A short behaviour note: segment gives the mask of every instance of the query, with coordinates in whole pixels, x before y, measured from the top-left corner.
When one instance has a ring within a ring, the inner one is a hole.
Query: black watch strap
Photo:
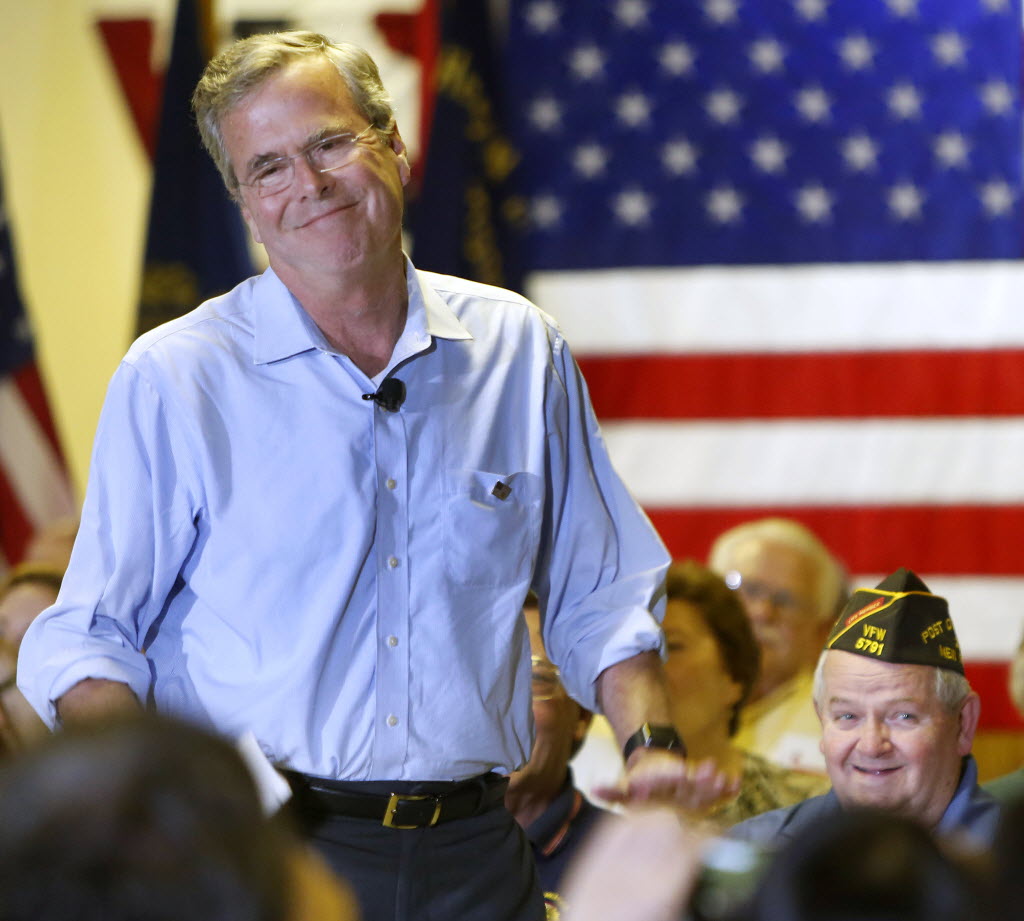
[[[631,754],[638,748],[652,748],[676,751],[685,758],[686,752],[686,747],[674,726],[662,725],[655,725],[645,722],[638,731],[628,738],[623,749],[623,759],[628,760]]]

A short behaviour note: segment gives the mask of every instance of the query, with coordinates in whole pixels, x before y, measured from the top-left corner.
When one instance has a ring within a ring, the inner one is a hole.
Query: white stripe
[[[1024,595],[1024,578],[970,577],[933,576],[926,573],[919,573],[933,592],[947,599],[964,660],[1003,660],[1012,658],[1024,633],[1024,606],[1020,603]],[[875,586],[885,574],[872,574],[852,577],[850,585],[854,587]]]
[[[28,519],[37,527],[74,512],[74,505],[67,478],[44,433],[12,380],[6,379],[0,382],[0,463]]]
[[[887,419],[718,423],[658,422],[606,423],[603,428],[612,462],[641,504],[654,507],[795,504],[932,504],[1021,502],[1024,497],[1024,418],[990,419]]]
[[[1024,345],[1024,310],[1020,310],[1020,293],[1024,288],[1024,263],[1015,261],[900,263],[752,267],[748,266],[645,269],[539,273],[530,278],[526,292],[540,307],[557,319],[575,353],[738,352],[951,348],[964,349]]]

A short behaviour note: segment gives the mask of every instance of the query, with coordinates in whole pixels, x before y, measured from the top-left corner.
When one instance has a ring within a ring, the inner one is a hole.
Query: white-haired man
[[[911,819],[941,834],[959,833],[984,846],[992,842],[1000,816],[999,803],[977,785],[977,767],[970,753],[980,711],[980,701],[964,676],[959,647],[946,600],[931,593],[915,574],[902,568],[872,589],[859,589],[848,602],[831,631],[815,672],[814,698],[822,729],[821,747],[832,786],[831,792],[790,807],[762,814],[733,827],[731,836],[763,845],[776,845],[799,835],[807,827],[841,811],[862,808],[880,810]]]
[[[844,577],[842,567],[814,533],[793,519],[765,518],[746,522],[725,532],[716,539],[709,554],[709,564],[741,598],[748,613],[761,653],[761,672],[750,699],[744,708],[735,742],[738,746],[789,768],[824,774],[824,764],[818,747],[819,729],[811,695],[814,664],[843,597]]]

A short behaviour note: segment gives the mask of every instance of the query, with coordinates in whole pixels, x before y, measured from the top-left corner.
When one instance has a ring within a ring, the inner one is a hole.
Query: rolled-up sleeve
[[[596,678],[607,667],[642,652],[663,649],[664,581],[669,555],[649,520],[613,468],[583,378],[564,340],[556,333],[552,346],[555,379],[547,398],[548,476],[550,491],[545,517],[542,546],[534,582],[545,612],[544,637],[548,653],[559,666],[568,691],[585,706],[596,710]]]
[[[51,728],[56,720],[55,702],[76,684],[89,677],[126,683],[143,703],[149,695],[151,672],[144,651],[147,633],[160,616],[195,539],[195,524],[200,508],[193,485],[197,482],[187,433],[175,425],[174,414],[151,382],[132,364],[122,363],[111,381],[97,430],[81,524],[58,601],[33,622],[23,640],[19,654],[18,687]]]

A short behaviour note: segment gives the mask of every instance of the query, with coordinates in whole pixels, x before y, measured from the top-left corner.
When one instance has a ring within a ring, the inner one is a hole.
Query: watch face
[[[624,750],[624,758],[628,760],[631,753],[638,748],[651,748],[680,751],[685,757],[685,747],[677,731],[671,726],[655,726],[645,723],[626,743]]]
[[[649,747],[667,749],[673,749],[680,747],[680,739],[676,730],[670,727],[649,727],[645,743],[645,747]]]

